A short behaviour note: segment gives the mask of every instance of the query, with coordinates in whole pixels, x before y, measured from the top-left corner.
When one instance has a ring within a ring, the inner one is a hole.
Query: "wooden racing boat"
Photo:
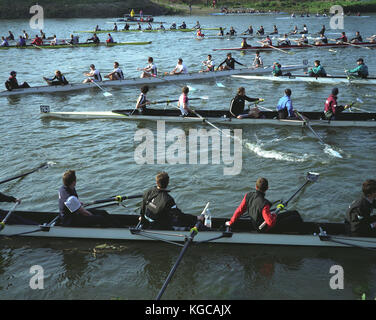
[[[122,80],[114,80],[116,81],[107,80],[100,82],[100,86],[105,87],[137,86],[148,85],[155,85],[181,81],[185,81],[213,79],[224,77],[236,74],[268,74],[272,72],[272,67],[256,68],[250,67],[252,68],[246,68],[230,70],[209,72],[195,72],[186,74],[161,76],[149,78],[134,78]],[[1,91],[0,96],[7,96],[28,94],[51,93],[73,91],[83,90],[85,89],[94,88],[98,89],[96,85],[92,83],[75,83],[77,84],[72,84],[56,86],[38,86],[27,88],[14,89],[11,91]],[[283,72],[305,69],[307,65],[307,61],[303,61],[302,65],[283,66],[282,69]]]
[[[138,241],[170,241],[183,242],[189,234],[189,227],[184,230],[144,230],[135,228],[138,222],[138,215],[118,214],[108,216],[116,221],[116,227],[66,227],[60,226],[58,221],[54,224],[50,224],[59,214],[52,212],[20,211],[14,211],[12,216],[7,222],[4,229],[0,231],[0,235],[10,237],[19,236],[32,237],[83,239],[96,239]],[[286,246],[327,247],[336,247],[349,248],[353,247],[376,248],[376,238],[354,237],[347,235],[345,223],[326,223],[304,222],[299,232],[279,233],[259,233],[251,229],[251,225],[249,219],[238,219],[233,225],[230,231],[224,228],[225,222],[229,219],[221,218],[212,218],[212,228],[206,231],[200,230],[195,238],[196,242],[212,242],[226,244],[271,245]],[[4,210],[0,215],[4,217]]]
[[[337,76],[317,77],[312,77],[304,75],[278,76],[279,77],[273,76],[246,75],[232,75],[232,77],[245,79],[250,80],[282,82],[303,82],[319,84],[337,84],[344,83],[348,84],[367,85],[376,85],[376,78],[374,77],[363,79],[365,78],[361,78],[342,76]]]
[[[144,120],[151,121],[162,121],[176,123],[203,123],[203,119],[193,114],[185,117],[180,116],[180,110],[176,109],[169,109],[163,110],[153,109],[149,109],[144,114],[140,114],[132,109],[105,111],[58,112],[51,112],[49,106],[40,106],[41,117],[70,120],[110,119],[114,119],[134,121]],[[252,124],[294,126],[303,127],[307,122],[300,120],[289,120],[285,119],[281,120],[277,119],[277,112],[271,111],[265,111],[260,118],[249,118],[239,119],[231,117],[229,111],[223,110],[197,110],[197,113],[207,120],[212,123],[232,125],[248,125]],[[323,112],[302,112],[302,114],[310,120],[309,125],[319,127],[376,127],[376,113],[342,113],[338,115],[336,120],[331,121],[325,120]]]
[[[49,45],[51,44],[38,46],[36,45],[28,45],[20,47],[21,46],[13,45],[5,47],[0,47],[0,51],[2,49],[50,49],[71,48],[88,47],[110,47],[128,45],[145,45],[150,44],[153,42],[151,41],[139,41],[137,42],[120,42],[106,43],[106,42],[95,44],[97,43],[80,43],[72,45],[67,43],[68,44]]]
[[[227,48],[213,49],[213,51],[225,50],[238,51],[248,51],[246,50],[255,51],[269,51],[276,50],[273,48],[282,49],[284,50],[297,49],[322,48],[339,48],[354,47],[354,45],[350,44],[337,44],[333,43],[333,44],[308,45],[301,45],[279,46],[273,46],[274,48],[270,47],[266,46],[251,46],[244,48]],[[376,43],[364,42],[360,43],[356,43],[356,46],[372,47],[376,47]]]

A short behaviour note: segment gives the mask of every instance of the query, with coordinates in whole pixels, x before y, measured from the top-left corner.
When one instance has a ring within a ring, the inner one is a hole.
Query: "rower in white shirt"
[[[102,81],[102,77],[99,71],[99,70],[96,69],[94,64],[91,64],[90,67],[90,72],[88,73],[84,73],[84,75],[88,77],[88,78],[83,81],[83,83],[96,82],[100,82]]]
[[[50,45],[57,45],[58,44],[58,40],[56,34],[55,36],[54,34],[53,39],[50,43]]]
[[[140,77],[143,78],[152,77],[156,77],[157,75],[157,68],[153,61],[153,59],[154,58],[150,57],[148,59],[148,65],[144,68],[141,70],[143,71]]]
[[[179,57],[178,62],[176,66],[170,73],[171,74],[187,74],[188,72],[187,67],[183,64],[183,60],[184,59],[180,58]]]
[[[199,72],[209,72],[214,71],[215,64],[213,60],[212,61],[212,56],[209,54],[207,58],[207,60],[203,61],[202,64],[206,66],[206,69]]]
[[[104,76],[105,78],[109,78],[111,80],[124,80],[124,76],[123,72],[119,66],[119,64],[118,62],[114,62],[114,70],[110,73]]]

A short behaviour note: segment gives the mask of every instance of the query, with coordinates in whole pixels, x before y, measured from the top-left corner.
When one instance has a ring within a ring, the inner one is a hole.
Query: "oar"
[[[342,42],[345,44],[353,46],[367,49],[372,50],[370,47],[358,45],[348,42]],[[332,41],[336,41],[338,40],[332,39],[328,39]]]
[[[100,204],[109,202],[113,202],[115,201],[120,203],[121,202],[128,199],[141,198],[144,196],[141,194],[137,194],[139,195],[123,196],[116,196],[104,199],[96,200],[88,203],[83,206],[85,207],[90,206],[96,204]]]
[[[20,201],[16,201],[16,203],[15,204],[7,214],[4,219],[0,222],[0,231],[4,229],[6,221],[7,221],[11,214],[16,208],[20,203]]]
[[[313,45],[306,43],[304,43],[304,45],[315,48],[317,48],[317,45]],[[336,53],[337,51],[332,49],[328,49],[329,51],[334,52]],[[292,39],[291,40],[295,42],[300,42],[298,40]]]
[[[105,93],[102,94],[106,97],[109,97],[113,95],[109,92],[105,90],[98,84],[96,84],[98,83],[94,81],[90,81],[93,83]]]
[[[295,53],[290,51],[290,52],[283,50],[279,48],[273,46],[269,44],[266,44],[267,46],[274,49],[290,55],[296,54]],[[265,43],[258,41],[257,41],[258,43],[263,44]]]
[[[35,168],[28,171],[28,172],[12,177],[5,179],[1,181],[0,180],[0,184],[2,184],[16,179],[24,177],[37,171],[41,169],[45,169],[48,168],[54,164],[53,162],[46,162]]]
[[[198,230],[202,224],[202,220],[198,220],[198,221],[195,226],[191,229],[189,237],[186,238],[186,241],[182,250],[180,253],[178,258],[165,281],[157,297],[156,296],[156,300],[160,300],[170,281],[175,272],[183,257],[189,246],[193,241],[198,232]],[[201,214],[201,217],[204,217],[205,212],[209,205],[209,201],[205,207]]]
[[[311,121],[305,116],[296,111],[295,112],[298,116],[307,126],[316,137],[322,145],[323,145],[327,148],[328,148],[329,153],[336,157],[341,158],[343,158],[342,157],[339,152],[335,151],[330,145],[326,144],[323,140],[312,128],[309,122]]]
[[[317,181],[319,177],[319,174],[317,173],[312,172],[308,172],[306,176],[306,181],[290,198],[285,202],[282,201],[281,203],[277,205],[277,208],[274,213],[278,215],[280,211],[284,209],[293,198],[309,183],[311,182],[313,183]],[[266,222],[265,221],[259,226],[259,230],[261,230],[266,226]]]

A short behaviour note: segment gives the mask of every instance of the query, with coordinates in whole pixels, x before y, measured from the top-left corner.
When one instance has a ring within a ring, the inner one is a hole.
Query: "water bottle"
[[[211,218],[211,214],[209,208],[206,209],[205,218],[205,225],[207,228],[211,228],[212,226]]]

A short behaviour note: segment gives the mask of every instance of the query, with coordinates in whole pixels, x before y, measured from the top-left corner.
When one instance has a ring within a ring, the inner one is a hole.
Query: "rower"
[[[91,64],[90,67],[90,72],[88,73],[84,73],[85,76],[90,77],[86,79],[82,82],[85,83],[96,82],[100,82],[102,81],[102,77],[99,71],[99,70],[96,69],[94,64]]]
[[[232,99],[230,105],[230,109],[229,111],[232,116],[239,119],[246,118],[258,118],[260,114],[260,110],[256,107],[251,110],[247,113],[244,112],[245,106],[245,101],[254,102],[259,102],[263,100],[260,98],[251,98],[247,96],[246,96],[244,87],[239,87],[241,88],[238,88],[236,96]]]
[[[203,61],[202,64],[207,67],[206,68],[205,70],[199,72],[210,72],[214,71],[215,64],[213,60],[212,59],[212,55],[209,54],[207,57],[207,60]]]
[[[197,21],[195,26],[192,28],[197,29],[201,29],[201,27],[199,21]]]
[[[29,35],[27,34],[25,30],[23,30],[23,36],[27,41],[29,39]]]
[[[343,110],[348,108],[348,106],[337,105],[337,97],[339,92],[338,88],[333,88],[332,91],[331,95],[329,96],[325,102],[325,106],[324,113],[326,119],[329,120],[335,120],[336,116],[340,114]]]
[[[42,31],[44,30],[40,30],[40,34],[42,39],[45,40],[46,40],[46,37],[44,32]]]
[[[292,93],[291,89],[285,89],[285,96],[281,97],[279,101],[277,106],[278,118],[281,119],[292,119],[296,118],[291,99],[291,95]]]
[[[100,210],[86,210],[82,202],[81,203],[75,188],[76,186],[76,175],[74,170],[67,170],[63,175],[62,179],[63,183],[59,190],[59,216],[63,227],[71,226],[78,227],[90,227],[95,225],[99,225],[105,227],[110,227],[112,224],[107,212]]]
[[[137,30],[138,28],[138,30],[142,30],[141,24],[138,22]]]
[[[355,37],[350,40],[351,43],[359,43],[363,42],[362,36],[361,36],[359,31],[357,31]]]
[[[205,35],[202,33],[200,27],[197,31],[196,36],[202,38],[204,38]]]
[[[251,47],[250,44],[249,46],[246,40],[246,38],[243,38],[242,42],[241,43],[241,48],[246,48]]]
[[[363,194],[361,198],[352,202],[347,211],[346,215],[345,222],[349,227],[351,236],[361,236],[376,237],[376,215],[372,215],[372,211],[376,208],[376,180],[369,179],[363,182],[362,187],[362,192]]]
[[[326,36],[324,35],[320,35],[320,38],[316,40],[315,45],[328,44],[328,40]]]
[[[109,79],[112,80],[124,80],[124,76],[123,72],[119,66],[119,64],[118,62],[114,62],[114,70],[110,73],[104,76],[104,77]]]
[[[71,33],[70,40],[68,43],[74,45],[74,44],[78,44],[79,42],[79,36],[75,36],[72,34]]]
[[[325,25],[322,25],[322,29],[320,30],[319,35],[324,35],[326,30],[326,29]]]
[[[50,45],[57,45],[58,44],[58,40],[56,34],[55,36],[54,34],[53,39],[50,43]]]
[[[255,191],[246,193],[241,203],[235,211],[230,221],[226,221],[226,226],[230,226],[234,224],[239,217],[245,213],[248,213],[251,223],[252,229],[261,232],[269,232],[270,230],[277,231],[288,231],[292,230],[299,231],[303,221],[298,212],[296,211],[286,211],[285,213],[277,215],[270,210],[271,202],[265,198],[266,191],[268,190],[268,180],[265,178],[258,178],[255,187]],[[268,228],[258,229],[265,221]]]
[[[150,57],[148,59],[148,65],[143,69],[142,69],[143,71],[140,77],[142,78],[155,77],[157,76],[157,68],[153,61],[153,59],[154,58]]]
[[[272,34],[278,34],[278,29],[276,25],[274,25],[273,28],[273,32],[269,33]]]
[[[100,42],[100,41],[97,35],[96,34],[95,32],[92,37],[87,39],[87,42],[92,41],[92,43],[99,44]]]
[[[189,88],[186,86],[185,85],[182,89],[182,93],[179,98],[178,103],[177,105],[181,112],[181,116],[188,116],[189,113],[193,113],[192,112],[189,107],[189,97],[188,99]]]
[[[368,76],[369,75],[368,71],[368,67],[364,64],[364,62],[363,58],[359,58],[357,61],[357,67],[353,68],[355,69],[345,70],[346,75],[347,74],[349,74],[352,76],[366,79]]]
[[[177,25],[176,24],[174,21],[170,28],[170,30],[176,30]]]
[[[288,35],[286,34],[284,34],[284,38],[283,39],[278,41],[278,46],[291,46],[291,43],[289,39],[288,40]]]
[[[258,49],[255,54],[255,59],[254,57],[253,63],[252,65],[256,68],[263,67],[263,61],[260,55],[260,51]]]
[[[2,41],[0,45],[2,47],[8,47],[9,45],[8,41],[7,40],[4,36],[1,37]]]
[[[291,34],[297,34],[298,32],[298,26],[297,28],[296,24],[292,32],[289,33]]]
[[[65,85],[69,84],[64,75],[58,70],[56,70],[53,78],[49,78],[43,77],[43,78],[47,83],[49,85],[55,85],[53,86],[60,85]]]
[[[240,65],[244,66],[245,65],[237,61],[233,58],[231,53],[227,53],[227,58],[218,66],[217,70],[234,70],[235,68],[235,63],[239,64]],[[221,65],[226,64],[223,66]]]
[[[203,219],[203,218],[183,213],[177,206],[174,200],[169,193],[170,192],[167,188],[169,183],[169,176],[167,172],[159,172],[156,177],[156,186],[151,188],[144,192],[144,193],[140,215],[140,228],[145,229],[172,229],[186,227],[190,227],[196,224],[198,219]]]
[[[222,27],[218,28],[220,29],[218,34],[216,35],[220,36],[224,36],[224,32]]]
[[[11,71],[10,74],[10,76],[6,82],[5,81],[5,86],[8,91],[10,91],[14,89],[24,88],[28,88],[30,87],[27,82],[25,82],[21,85],[19,85],[17,80],[16,77],[16,71]]]
[[[299,33],[301,34],[308,34],[308,29],[306,25],[304,23],[303,29],[304,30]]]
[[[109,43],[114,43],[114,41],[110,33],[108,33],[108,38],[106,40],[107,45]]]
[[[179,29],[186,29],[187,27],[185,22],[183,21],[182,25],[179,26]]]
[[[97,31],[101,31],[101,28],[100,30],[99,25],[96,25],[95,29],[96,33]]]
[[[162,22],[160,24],[159,30],[165,30],[165,28]]]
[[[231,25],[229,32],[226,33],[226,35],[235,36],[237,32],[236,31]]]
[[[302,37],[296,41],[298,41],[298,45],[300,46],[309,44],[308,43],[308,39],[305,34],[302,34]]]
[[[255,33],[258,35],[264,35],[265,31],[263,26],[261,25],[257,32]]]
[[[180,58],[179,57],[178,62],[176,66],[170,73],[171,74],[187,74],[188,72],[187,67],[183,64],[183,60],[184,59]]]
[[[9,35],[5,38],[9,41],[10,40],[15,40],[13,33],[10,31],[8,31]]]
[[[269,35],[268,35],[265,37],[267,38],[260,41],[261,42],[263,47],[267,47],[272,46],[272,41]]]
[[[35,38],[31,43],[32,45],[36,45],[39,46],[43,45],[43,41],[37,34]],[[23,38],[23,39],[27,40],[24,38]]]
[[[18,47],[22,47],[26,46],[26,40],[21,36],[20,35],[19,40],[16,45]]]
[[[147,30],[152,30],[152,26],[150,22],[148,22],[148,26],[144,29]]]
[[[348,39],[345,32],[342,32],[342,33],[341,37],[334,39],[339,41],[336,42],[338,43],[336,44],[341,44],[349,42],[348,41]]]
[[[141,87],[141,92],[139,97],[138,97],[135,109],[141,114],[144,114],[146,111],[146,105],[151,103],[149,102],[151,101],[147,100],[146,95],[149,90],[149,86],[145,85]]]
[[[327,75],[325,70],[322,66],[319,60],[315,60],[314,63],[315,66],[309,69],[308,73],[309,77],[317,77],[315,78],[322,77],[326,77]],[[307,74],[307,72],[303,72],[306,74]]]
[[[114,32],[118,31],[118,27],[116,23],[114,23],[114,26],[113,31],[116,31]]]
[[[253,35],[253,29],[252,25],[250,25],[247,30],[242,33],[244,34]]]
[[[124,30],[129,30],[130,29],[130,25],[127,23],[125,23],[123,31]]]

